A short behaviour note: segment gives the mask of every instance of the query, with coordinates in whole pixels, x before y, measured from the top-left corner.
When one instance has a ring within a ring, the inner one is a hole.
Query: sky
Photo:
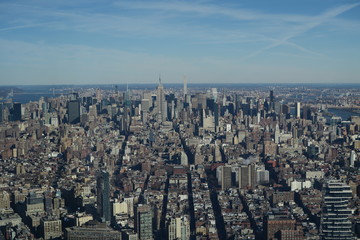
[[[125,1],[63,0],[59,1],[37,0],[0,0],[0,85],[112,84],[135,83],[157,83],[160,73],[163,83],[182,83],[185,77],[189,83],[360,83],[360,0],[241,0],[196,0],[168,1],[130,0]]]

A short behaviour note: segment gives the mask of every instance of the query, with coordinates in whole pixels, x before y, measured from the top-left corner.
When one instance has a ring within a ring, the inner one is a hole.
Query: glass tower
[[[101,171],[98,176],[97,179],[97,210],[102,222],[110,222],[110,188],[109,177],[109,173],[105,171]]]
[[[352,214],[350,209],[348,207],[350,197],[351,198],[352,194],[351,190],[349,186],[339,181],[333,180],[329,180],[325,185],[324,200],[322,220],[322,232],[323,240],[335,240],[339,239],[346,240],[350,240],[354,239],[352,231],[352,224],[349,217]]]

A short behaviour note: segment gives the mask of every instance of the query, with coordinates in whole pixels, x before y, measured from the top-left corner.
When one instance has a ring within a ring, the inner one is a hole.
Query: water
[[[31,102],[37,101],[42,97],[47,98],[45,97],[52,98],[54,97],[54,95],[51,93],[28,93],[24,94],[14,94],[13,98],[12,96],[13,102],[19,102],[23,104],[25,104]],[[55,97],[59,96],[59,94],[55,94],[55,96]]]
[[[360,112],[356,112],[349,108],[339,109],[329,108],[328,111],[329,112],[334,115],[342,118],[343,121],[346,120],[350,119],[351,116],[360,116]]]

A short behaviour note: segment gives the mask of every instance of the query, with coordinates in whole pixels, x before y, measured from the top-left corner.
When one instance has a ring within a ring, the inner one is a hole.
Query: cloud
[[[299,26],[293,30],[289,31],[290,33],[286,36],[273,43],[250,54],[242,58],[245,59],[256,56],[266,51],[278,46],[285,44],[289,44],[288,40],[301,35],[310,30],[322,24],[330,19],[334,18],[339,15],[356,7],[360,5],[360,3],[356,3],[356,4],[345,5],[329,10],[322,14],[314,18],[314,20],[307,23]]]
[[[0,28],[0,32],[3,31],[7,31],[19,29],[30,28],[38,27],[42,25],[43,24],[30,24],[26,25],[14,26],[10,27]]]
[[[308,21],[310,17],[301,15],[291,14],[293,15],[285,14],[267,14],[256,11],[251,10],[242,8],[230,8],[222,7],[210,4],[202,4],[191,2],[178,1],[172,2],[165,1],[161,2],[135,1],[120,1],[114,4],[122,8],[151,10],[166,11],[176,12],[183,13],[194,13],[200,16],[216,15],[220,15],[239,20],[248,20],[246,21],[261,20],[265,21],[270,20],[275,20],[293,22],[303,22]]]

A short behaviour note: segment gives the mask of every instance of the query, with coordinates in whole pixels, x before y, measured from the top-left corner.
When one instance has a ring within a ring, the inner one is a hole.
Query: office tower
[[[221,175],[221,184],[222,190],[225,190],[232,187],[232,171],[231,166],[222,166]]]
[[[258,184],[264,184],[269,182],[269,171],[265,169],[265,166],[263,165],[259,166],[257,166],[256,169],[256,180]]]
[[[270,90],[270,108],[269,106],[270,110],[274,110],[275,98],[274,97],[273,90]]]
[[[148,205],[139,204],[136,209],[135,223],[136,231],[138,235],[139,240],[151,240],[153,239],[152,228],[153,223],[152,222],[152,214],[151,207]]]
[[[179,216],[173,217],[169,220],[168,227],[168,239],[171,240],[177,239],[182,240],[186,240],[190,239],[190,217],[187,215],[182,215],[184,216]]]
[[[143,98],[141,101],[141,107],[142,111],[149,111],[150,107],[150,100],[148,99]]]
[[[105,171],[100,171],[97,177],[97,208],[99,216],[100,217],[102,222],[109,222],[110,220],[110,188],[109,177],[109,173]]]
[[[69,101],[68,106],[68,122],[71,124],[76,124],[80,122],[80,102],[76,100],[71,100],[73,101]]]
[[[21,109],[21,103],[15,103],[13,104],[12,115],[12,121],[21,121],[22,116]]]
[[[280,141],[280,131],[279,126],[280,125],[276,124],[274,137],[274,141],[277,145]]]
[[[353,150],[352,149],[350,156],[350,167],[354,167],[355,166],[356,156],[356,152]]]
[[[349,217],[352,213],[348,206],[349,200],[352,196],[352,192],[349,186],[339,181],[335,180],[328,180],[325,185],[325,190],[324,194],[323,199],[324,204],[322,217],[321,221],[322,239],[325,240],[336,240],[338,239],[349,240],[353,239],[352,224]]]
[[[270,102],[274,102],[274,97],[273,90],[270,90]]]
[[[161,82],[161,78],[159,76],[159,84],[157,88],[157,95],[156,100],[157,114],[158,112],[157,120],[160,122],[166,121],[167,119],[167,103],[165,97],[164,88]]]
[[[201,93],[197,94],[198,104],[198,108],[201,109],[205,109],[207,108],[206,95],[207,94],[199,94]]]
[[[239,188],[241,189],[249,187],[254,188],[256,185],[256,174],[255,163],[250,163],[252,164],[244,165],[240,166],[239,169],[238,175],[239,183]]]
[[[218,104],[215,102],[213,106],[215,108],[213,109],[214,115],[214,120],[215,130],[216,132],[219,126],[219,116],[220,118],[219,114],[220,116],[219,111],[219,104]]]
[[[298,120],[301,116],[301,104],[302,103],[298,102],[296,104],[296,118],[298,118]]]
[[[183,88],[184,94],[184,99],[187,94],[187,80],[185,76],[184,78],[184,90]]]
[[[1,124],[4,120],[3,121],[3,117],[4,113],[3,115],[4,107],[2,103],[0,103],[0,122]]]

